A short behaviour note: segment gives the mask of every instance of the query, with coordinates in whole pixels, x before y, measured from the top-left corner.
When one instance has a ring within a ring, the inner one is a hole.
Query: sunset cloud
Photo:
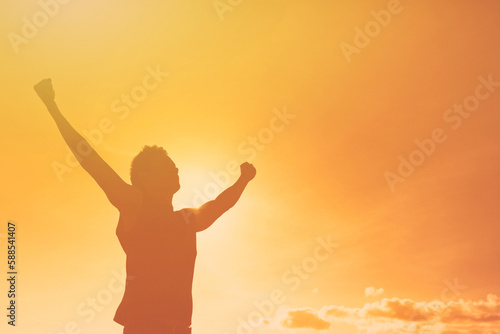
[[[330,322],[322,319],[318,316],[317,311],[313,309],[307,308],[308,309],[292,310],[288,311],[288,315],[286,319],[282,323],[283,326],[287,328],[309,328],[319,330],[328,329],[330,326]]]
[[[410,334],[425,333],[447,334],[478,333],[500,334],[500,298],[490,293],[485,300],[460,300],[445,302],[439,300],[419,302],[410,299],[390,298],[385,298],[380,301],[366,304],[359,308],[353,308],[336,305],[325,306],[320,311],[308,308],[288,310],[281,315],[283,319],[278,319],[284,328],[293,329],[307,328],[319,330],[330,328],[334,323],[339,322],[349,323],[357,327],[359,331],[373,334],[406,333]]]
[[[383,288],[379,288],[377,289],[374,287],[367,287],[365,290],[365,296],[368,297],[376,297],[382,294],[383,294],[384,290]]]

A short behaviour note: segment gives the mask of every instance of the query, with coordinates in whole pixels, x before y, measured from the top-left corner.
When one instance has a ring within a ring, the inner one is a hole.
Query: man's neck
[[[174,212],[172,203],[173,195],[168,195],[156,193],[145,193],[144,196],[143,200],[145,205],[152,207],[158,207],[169,212]]]

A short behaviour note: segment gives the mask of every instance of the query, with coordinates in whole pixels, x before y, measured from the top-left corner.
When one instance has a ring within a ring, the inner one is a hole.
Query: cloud
[[[376,297],[384,293],[384,289],[382,288],[377,289],[374,287],[367,287],[365,290],[365,296],[368,297]]]
[[[316,310],[309,308],[304,308],[306,309],[292,310],[288,311],[287,318],[282,321],[283,327],[288,328],[309,328],[313,329],[320,330],[328,329],[330,326],[330,322],[324,320],[319,317]]]
[[[291,309],[276,316],[285,317],[278,320],[284,328],[293,329],[307,328],[319,330],[330,328],[334,323],[339,322],[349,323],[357,327],[358,331],[371,334],[390,334],[394,333],[421,334],[427,333],[440,334],[454,334],[477,333],[500,334],[500,298],[490,293],[485,300],[458,300],[445,302],[438,300],[419,302],[410,299],[390,298],[385,298],[380,301],[366,304],[359,308],[354,308],[337,305],[324,306],[320,311],[309,308]]]

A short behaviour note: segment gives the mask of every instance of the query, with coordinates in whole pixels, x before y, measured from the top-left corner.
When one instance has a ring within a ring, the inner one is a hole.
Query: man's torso
[[[171,213],[162,212],[162,210],[142,208],[135,212],[121,213],[117,231],[117,235],[127,256],[127,279],[124,297],[115,315],[115,321],[124,325],[135,323],[148,323],[152,322],[186,325],[191,324],[192,304],[192,296],[191,292],[196,252],[196,233],[191,225],[179,211]],[[127,220],[135,220],[130,230],[125,231],[124,227]]]

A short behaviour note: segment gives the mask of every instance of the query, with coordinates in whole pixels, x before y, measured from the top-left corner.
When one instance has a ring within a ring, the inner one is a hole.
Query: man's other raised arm
[[[105,193],[110,202],[119,209],[123,208],[140,198],[140,191],[123,181],[119,176],[97,153],[91,146],[72,126],[61,113],[54,99],[55,95],[50,79],[45,79],[33,87],[47,108],[50,114],[54,120],[63,138],[81,165],[91,176]]]
[[[225,190],[215,199],[204,204],[199,208],[193,210],[190,214],[191,217],[194,213],[193,222],[194,222],[196,231],[202,231],[209,227],[224,213],[236,204],[247,185],[256,175],[256,171],[253,165],[246,162],[240,166],[241,171],[241,175],[237,181],[231,186]]]

